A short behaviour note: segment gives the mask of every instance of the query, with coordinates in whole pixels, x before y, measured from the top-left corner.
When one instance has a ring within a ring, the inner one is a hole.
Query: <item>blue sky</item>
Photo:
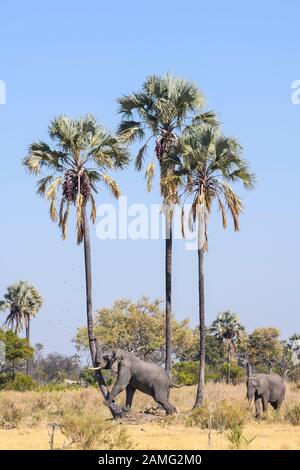
[[[241,220],[241,232],[236,235],[230,227],[224,232],[217,213],[210,219],[210,250],[206,258],[206,281],[207,323],[211,322],[219,311],[229,309],[237,313],[249,330],[261,326],[279,326],[284,337],[300,329],[299,318],[299,199],[298,192],[300,163],[299,154],[300,106],[291,103],[291,83],[300,78],[299,61],[300,42],[299,31],[300,4],[296,0],[259,2],[219,1],[204,2],[195,0],[138,2],[58,1],[38,2],[2,2],[0,37],[0,80],[5,81],[7,89],[6,105],[0,105],[0,203],[1,207],[0,288],[1,297],[8,284],[22,279],[30,281],[39,288],[45,300],[42,310],[32,325],[32,341],[44,343],[47,351],[73,352],[71,341],[77,326],[85,323],[85,307],[82,247],[76,247],[74,232],[70,230],[68,240],[63,242],[56,226],[49,220],[47,203],[35,195],[33,178],[26,175],[20,163],[31,141],[45,138],[48,124],[55,115],[65,113],[76,117],[91,111],[109,128],[115,129],[118,123],[116,99],[119,95],[138,89],[147,75],[171,73],[197,82],[205,94],[209,107],[218,112],[225,133],[236,136],[243,145],[245,154],[257,176],[257,190],[243,194],[246,211]],[[119,297],[137,299],[142,295],[164,298],[164,241],[99,241],[92,227],[94,283],[94,307],[108,306]],[[187,316],[197,324],[197,258],[195,253],[185,251],[183,242],[177,241],[174,250],[174,276],[173,309],[178,320]],[[151,194],[146,194],[144,177],[130,168],[115,176],[130,203],[139,202],[152,203],[159,202],[158,186]],[[100,192],[96,202],[112,201],[105,192]]]

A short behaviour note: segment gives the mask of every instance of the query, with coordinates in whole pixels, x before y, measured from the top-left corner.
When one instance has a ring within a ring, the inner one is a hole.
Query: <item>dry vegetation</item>
[[[201,410],[190,412],[195,397],[195,387],[186,387],[172,391],[171,398],[179,412],[176,416],[166,417],[163,412],[144,413],[155,404],[151,399],[144,395],[137,393],[134,402],[133,412],[123,422],[112,422],[107,408],[103,405],[99,392],[95,389],[78,390],[61,392],[0,392],[0,449],[46,449],[53,448],[108,449],[228,449],[232,448],[265,449],[300,449],[300,390],[295,385],[288,386],[286,403],[279,414],[270,409],[268,416],[259,421],[254,419],[245,399],[245,385],[241,384],[236,386],[210,383],[206,388],[207,401]]]

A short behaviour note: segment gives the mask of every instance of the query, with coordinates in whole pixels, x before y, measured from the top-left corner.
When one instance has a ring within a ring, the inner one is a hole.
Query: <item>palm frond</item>
[[[234,225],[234,229],[235,231],[239,231],[239,217],[241,213],[243,210],[243,205],[240,199],[237,194],[235,194],[233,190],[224,182],[222,182],[222,187],[224,196],[232,217]]]
[[[155,166],[153,162],[150,162],[146,170],[145,177],[146,177],[146,181],[147,191],[150,192],[152,187],[152,183],[154,175]]]
[[[184,206],[182,206],[181,215],[181,230],[182,236],[185,240],[185,210]]]
[[[96,219],[96,213],[97,215],[96,206],[95,200],[92,194],[91,194],[90,198],[91,202],[91,213],[90,217],[93,224],[94,223]]]
[[[77,244],[79,245],[83,240],[84,231],[83,228],[83,205],[84,203],[82,194],[79,194],[77,199],[76,206],[76,216],[77,224],[76,222],[77,238]]]
[[[141,125],[141,122],[135,121],[131,121],[123,120],[119,126],[118,131],[118,135],[121,141],[122,142],[127,143],[131,143],[137,140],[141,140],[145,137],[145,133],[144,130]]]
[[[58,189],[62,184],[62,178],[58,177],[49,184],[48,189],[46,196],[47,198],[50,202],[50,217],[55,223],[57,219],[57,212],[56,208],[57,194]]]
[[[53,175],[49,175],[45,177],[40,179],[37,183],[37,194],[41,195],[39,196],[44,196],[46,190],[48,185],[53,179]]]
[[[53,171],[63,171],[64,167],[68,160],[68,156],[64,152],[58,151],[51,149],[49,145],[42,141],[32,143],[29,147],[28,155],[23,159],[23,164],[29,173],[36,175],[40,173],[43,167],[48,168]]]
[[[215,127],[219,126],[219,122],[215,113],[216,112],[210,111],[209,111],[202,113],[198,114],[192,118],[191,126],[192,125],[203,125],[203,124]]]
[[[67,231],[67,223],[70,210],[70,203],[67,203],[67,204],[62,220],[61,228],[62,232],[62,236],[63,240],[66,239]]]
[[[147,142],[140,148],[135,161],[135,166],[136,170],[140,171],[142,169],[144,161],[144,157],[147,149]]]
[[[119,187],[115,181],[110,176],[106,174],[102,174],[101,176],[102,180],[115,198],[119,198],[121,194],[120,188]]]
[[[227,227],[227,223],[226,210],[224,204],[222,202],[221,198],[218,196],[217,196],[219,208],[221,212],[222,216],[222,220],[223,228],[226,229]]]

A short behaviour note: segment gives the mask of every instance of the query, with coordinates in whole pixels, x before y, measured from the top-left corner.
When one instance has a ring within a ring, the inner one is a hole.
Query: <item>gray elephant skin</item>
[[[110,404],[119,393],[126,389],[126,405],[122,408],[125,413],[130,411],[135,391],[138,390],[153,397],[155,401],[163,407],[168,415],[176,412],[176,408],[169,402],[169,394],[171,387],[179,388],[180,386],[173,384],[166,371],[161,367],[155,364],[148,363],[125,351],[119,349],[101,357],[97,356],[97,367],[93,370],[102,369],[110,369],[117,373],[117,379],[110,393],[109,403],[105,404]]]
[[[283,401],[284,401],[286,389],[286,385],[284,379],[278,375],[274,374],[258,374],[248,377],[247,382],[247,397],[250,402],[255,401],[255,408],[256,412],[255,416],[260,418],[261,410],[261,405],[262,403],[263,412],[267,412],[268,404],[269,402],[275,410],[279,410]]]

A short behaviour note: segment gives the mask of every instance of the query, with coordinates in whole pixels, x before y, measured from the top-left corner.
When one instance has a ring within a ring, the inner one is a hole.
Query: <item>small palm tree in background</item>
[[[183,205],[182,217],[184,221],[184,204],[188,201],[192,201],[189,216],[190,231],[196,222],[198,226],[198,239],[199,311],[200,357],[197,394],[195,408],[203,403],[204,395],[205,351],[205,300],[204,277],[204,255],[208,248],[208,217],[212,210],[212,205],[215,200],[222,214],[223,227],[227,228],[227,209],[232,217],[235,231],[239,231],[239,218],[243,208],[241,200],[231,187],[229,183],[242,182],[245,188],[253,188],[254,178],[250,172],[246,161],[242,159],[242,149],[236,139],[222,136],[219,129],[215,126],[204,126],[192,125],[187,128],[170,154],[171,159],[173,154],[180,157],[180,163],[175,170],[173,175],[167,177],[165,183],[172,180],[180,189],[178,193]]]
[[[52,121],[49,128],[49,136],[55,146],[53,147],[42,141],[35,142],[30,145],[28,155],[24,160],[24,164],[27,170],[34,175],[45,174],[37,183],[37,190],[38,194],[47,198],[50,204],[50,216],[53,221],[58,223],[64,239],[66,238],[67,222],[71,207],[75,209],[77,225],[77,244],[84,242],[84,250],[86,285],[86,304],[88,337],[92,362],[94,367],[96,366],[96,344],[93,328],[91,251],[87,206],[91,207],[90,217],[93,223],[96,217],[96,206],[94,196],[101,184],[106,185],[116,199],[121,194],[117,183],[106,173],[107,169],[122,169],[128,162],[128,155],[115,136],[103,128],[92,115],[88,115],[78,120],[65,116],[59,116]],[[105,398],[110,397],[101,371],[97,371],[96,374],[99,386]],[[120,408],[113,403],[110,409],[114,416],[121,413]],[[59,202],[59,210],[56,209]]]
[[[230,383],[230,376],[231,372],[230,368],[231,364],[231,358],[236,354],[238,345],[240,344],[245,336],[245,328],[241,323],[239,318],[236,314],[226,311],[219,314],[216,320],[211,324],[210,332],[222,343],[227,354],[227,383]]]
[[[149,76],[142,85],[142,91],[123,96],[118,99],[120,112],[123,117],[119,129],[119,134],[123,141],[131,143],[140,140],[143,144],[139,150],[135,162],[135,167],[139,171],[143,168],[147,151],[153,141],[152,153],[158,163],[160,174],[160,188],[163,201],[163,207],[166,217],[165,281],[166,311],[166,349],[165,365],[166,369],[170,374],[172,359],[171,324],[172,267],[172,242],[173,210],[178,201],[175,181],[165,179],[168,175],[172,175],[174,167],[168,158],[169,151],[176,142],[183,129],[188,125],[198,122],[215,122],[215,117],[212,112],[200,113],[204,105],[204,98],[198,87],[192,83],[170,75],[160,76]],[[155,170],[155,164],[152,157],[146,171],[147,190],[150,191]]]
[[[2,301],[0,301],[0,311],[7,311],[9,312],[5,322],[8,327],[13,330],[15,334],[19,334],[25,328],[28,345],[30,345],[30,324],[31,318],[35,317],[42,306],[43,300],[38,291],[33,285],[25,281],[21,281],[7,287],[7,290]],[[26,373],[29,374],[29,361],[27,358]]]

